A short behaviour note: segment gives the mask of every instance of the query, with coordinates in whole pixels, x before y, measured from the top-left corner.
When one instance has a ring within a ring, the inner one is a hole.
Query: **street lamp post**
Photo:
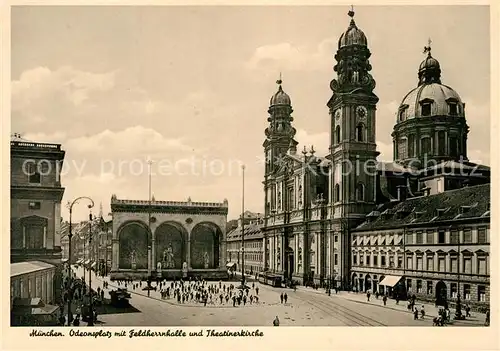
[[[88,197],[83,196],[75,199],[70,203],[68,203],[70,220],[69,221],[69,232],[68,236],[69,242],[69,270],[70,268],[69,277],[69,288],[72,289],[72,276],[71,271],[72,257],[72,249],[71,240],[73,235],[72,232],[72,209],[75,203],[82,199],[86,199],[90,201],[89,208],[92,208],[94,205],[94,201]],[[71,306],[72,294],[68,294],[68,326],[72,325],[71,324]]]
[[[242,229],[241,242],[242,262],[242,286],[244,289],[245,285],[245,269],[244,260],[245,256],[244,247],[244,232],[245,220],[244,216],[245,212],[244,204],[244,200],[245,172],[245,165],[242,165],[242,216],[241,214],[242,222]]]
[[[92,266],[90,266],[89,273],[89,294],[90,302],[89,300],[90,309],[89,307],[90,313],[90,319],[88,323],[88,326],[94,326],[94,322],[93,317],[94,315],[93,310],[93,306],[92,285]],[[90,211],[89,218],[89,257],[90,263],[92,263],[92,259],[91,254],[93,250],[92,249],[92,214]]]

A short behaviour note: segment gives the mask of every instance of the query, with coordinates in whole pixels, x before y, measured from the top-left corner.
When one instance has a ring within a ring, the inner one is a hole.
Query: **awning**
[[[91,264],[91,268],[94,268],[96,266],[96,262],[94,262]]]
[[[87,265],[92,261],[89,259],[87,260],[86,260],[84,264]]]
[[[401,280],[402,276],[392,276],[388,275],[384,277],[384,279],[378,284],[381,285],[392,287],[393,287]]]
[[[79,258],[81,259],[78,259],[76,263],[79,264],[81,264],[83,260],[84,259]]]
[[[230,268],[228,267],[234,267],[236,264],[236,262],[228,262],[226,265],[226,267]]]
[[[63,263],[67,262],[68,260],[68,258],[64,258],[60,261]]]

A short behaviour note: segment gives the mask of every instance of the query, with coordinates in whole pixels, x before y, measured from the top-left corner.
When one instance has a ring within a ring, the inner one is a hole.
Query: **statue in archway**
[[[205,251],[204,256],[204,267],[205,269],[209,268],[209,262],[210,260],[209,255],[207,251]]]
[[[130,254],[130,258],[132,269],[135,269],[136,267],[136,261],[137,259],[136,255],[136,251],[134,250],[132,250]]]
[[[163,261],[165,264],[166,268],[174,268],[175,264],[174,261],[174,257],[173,250],[171,242],[168,247],[164,250],[163,255]]]
[[[162,263],[163,262],[159,261],[157,263],[157,271],[161,271],[162,269]]]

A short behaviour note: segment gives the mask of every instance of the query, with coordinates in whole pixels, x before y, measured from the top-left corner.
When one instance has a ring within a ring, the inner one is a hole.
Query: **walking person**
[[[276,316],[276,317],[273,321],[273,326],[279,326],[280,322],[278,316]]]
[[[370,300],[370,295],[371,297],[370,291],[367,291],[367,296],[366,294],[367,298],[368,303]]]
[[[387,300],[387,295],[384,295],[382,301],[383,299],[383,305],[386,306]]]
[[[423,304],[420,311],[421,315],[421,318],[424,319],[425,315],[425,311],[424,306]]]
[[[485,324],[483,325],[488,326],[490,325],[490,310],[487,310],[485,320]]]
[[[286,305],[288,297],[286,291],[284,294],[284,302]]]
[[[283,304],[284,297],[283,293],[281,293],[280,298],[281,304]]]
[[[414,320],[418,320],[419,313],[417,308],[415,308],[413,312],[414,316]]]

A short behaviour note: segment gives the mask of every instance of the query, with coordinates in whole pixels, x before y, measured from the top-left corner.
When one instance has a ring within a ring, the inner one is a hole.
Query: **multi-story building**
[[[61,184],[60,173],[65,154],[60,144],[53,144],[33,142],[23,139],[19,134],[14,134],[11,138],[11,275],[11,298],[33,298],[37,297],[46,299],[45,303],[50,302],[56,303],[60,301],[61,295],[61,245],[60,241],[61,205],[64,189]]]
[[[261,230],[263,223],[262,214],[245,211],[244,218],[245,223],[243,227],[241,218],[237,220],[238,224],[227,236],[227,253],[226,257],[228,266],[236,265],[236,270],[241,272],[243,263],[246,274],[255,274],[264,270],[264,236]],[[244,244],[244,261],[242,258],[242,235]]]
[[[456,91],[441,82],[441,64],[432,56],[430,46],[425,48],[425,57],[418,69],[418,85],[404,96],[398,109],[392,135],[394,145],[393,162],[377,161],[376,129],[376,108],[378,99],[374,92],[375,82],[371,75],[370,52],[367,38],[354,21],[354,11],[349,11],[350,23],[346,31],[339,37],[334,69],[338,76],[329,83],[333,94],[327,104],[330,116],[330,153],[324,157],[316,157],[313,145],[298,153],[293,124],[291,97],[284,91],[280,78],[278,90],[271,98],[264,150],[266,157],[264,184],[263,265],[265,271],[304,283],[330,284],[345,289],[377,289],[381,286],[391,293],[414,294],[424,299],[453,302],[458,295],[465,297],[476,307],[489,304],[488,254],[489,250],[489,198],[490,168],[470,162],[467,157],[467,139],[469,131],[465,116],[465,105]]]
[[[460,293],[462,299],[473,306],[486,308],[489,300],[489,258],[490,216],[489,208],[490,188],[488,184],[448,191],[433,195],[416,197],[384,205],[372,212],[367,221],[352,231],[352,284],[360,291],[371,290],[398,296],[414,295],[421,300],[435,301],[439,304],[449,300],[454,303]]]

